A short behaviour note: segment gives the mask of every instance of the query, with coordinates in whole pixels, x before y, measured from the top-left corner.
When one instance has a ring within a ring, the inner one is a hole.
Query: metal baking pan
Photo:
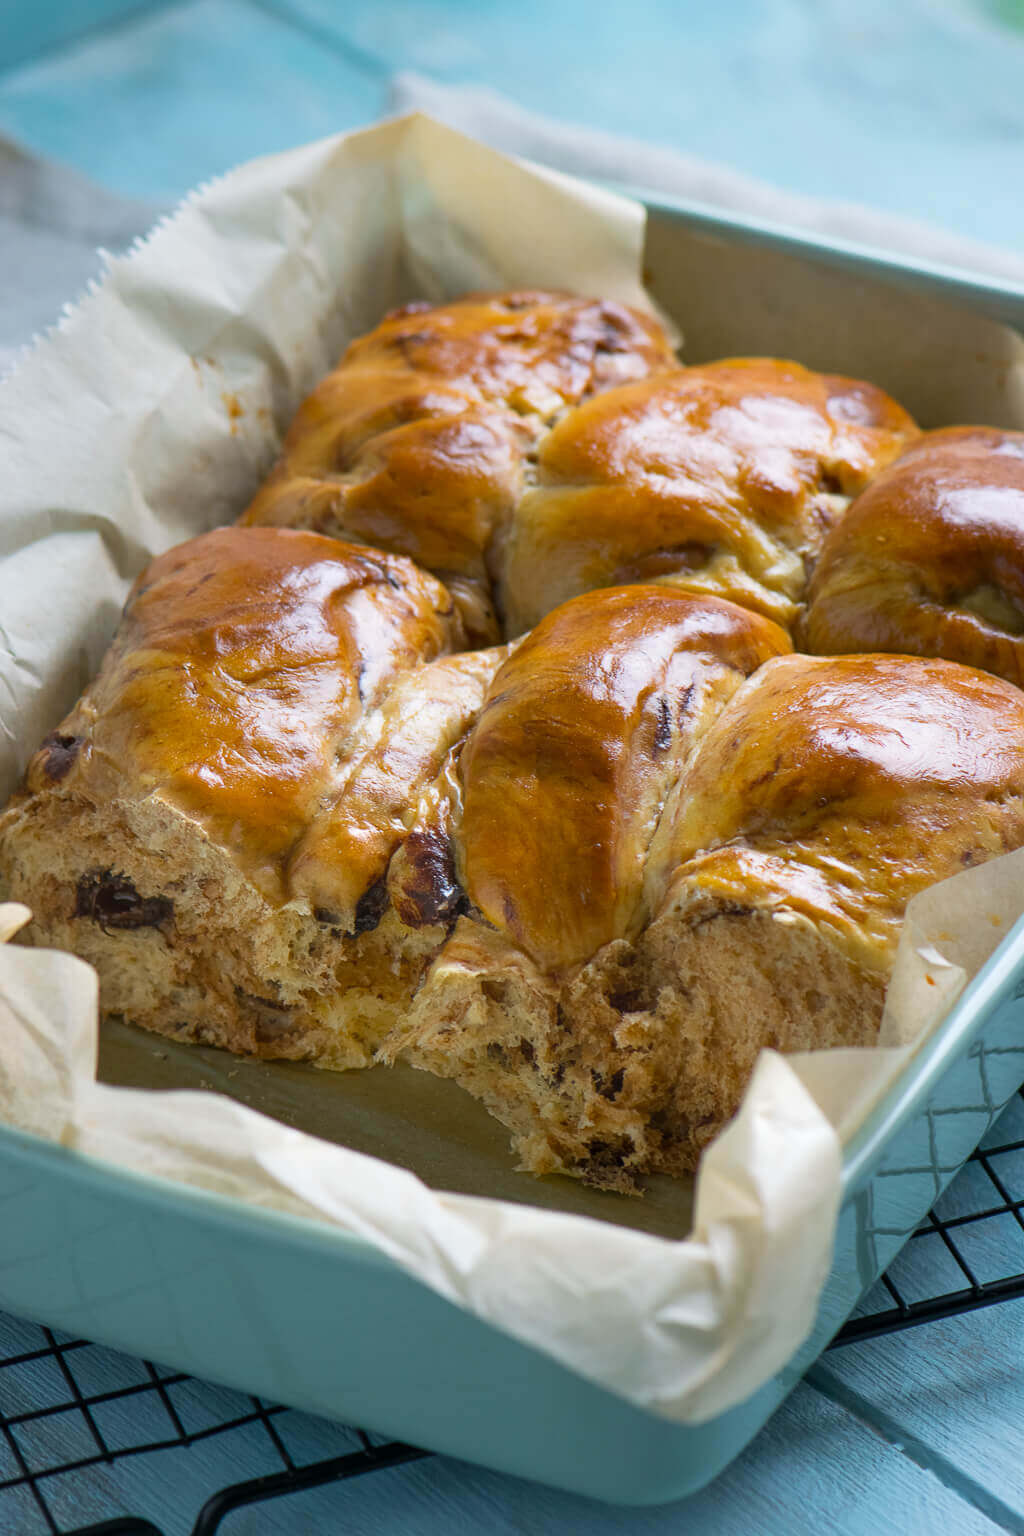
[[[320,1225],[126,1171],[0,1126],[0,1196],[5,1218],[0,1307],[231,1386],[472,1461],[614,1502],[649,1505],[681,1497],[705,1485],[744,1448],[885,1269],[1024,1079],[1024,920],[1020,921],[843,1152],[843,1202],[832,1267],[811,1339],[783,1371],[746,1402],[701,1426],[681,1426],[649,1415],[443,1300],[361,1240]],[[949,335],[980,316],[1024,329],[1024,293],[710,214],[697,208],[650,201],[646,276],[658,300],[679,314],[684,294],[715,294],[707,306],[686,305],[687,359],[755,352],[797,356],[809,365],[871,378],[898,396],[908,358],[881,346],[877,328],[830,324],[830,296],[860,286],[873,304],[897,304],[908,334],[906,308],[924,304],[930,323],[919,344],[941,364],[945,333],[934,324],[936,299],[948,307]],[[929,413],[928,401],[908,401],[930,427],[957,418],[986,420],[985,346],[945,390],[946,416]],[[754,242],[760,249],[756,289],[733,274],[731,263]],[[795,274],[808,309],[797,314],[791,302]]]

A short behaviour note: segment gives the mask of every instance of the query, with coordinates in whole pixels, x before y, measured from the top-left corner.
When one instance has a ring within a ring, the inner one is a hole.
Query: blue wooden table
[[[596,0],[425,0],[200,0],[148,5],[137,0],[0,0],[0,129],[123,194],[163,204],[240,159],[371,120],[388,109],[388,81],[397,69],[490,85],[538,111],[687,150],[805,193],[866,203],[928,220],[977,239],[1024,249],[1024,7],[1016,0],[842,4],[842,0],[745,0],[715,6],[659,0],[600,5]],[[1012,1303],[827,1355],[748,1451],[716,1484],[684,1504],[653,1511],[617,1511],[437,1458],[232,1515],[228,1533],[355,1531],[621,1532],[705,1536],[839,1532],[1024,1532],[1024,1302]],[[62,1528],[129,1513],[146,1514],[172,1536],[184,1536],[202,1500],[220,1486],[266,1471],[267,1424],[247,1401],[199,1383],[173,1383],[157,1395],[139,1363],[84,1346],[75,1353],[75,1378],[107,1402],[94,1410],[113,1446],[166,1437],[167,1401],[191,1433],[235,1417],[239,1428],[193,1444],[92,1466],[50,1481],[47,1496]],[[35,1326],[0,1318],[0,1358],[30,1357],[0,1370],[0,1413],[23,1416],[17,1444],[0,1443],[0,1482],[16,1474],[18,1453],[42,1467],[90,1456],[80,1413],[30,1416],[69,1395],[68,1379]],[[300,1461],[339,1453],[348,1443],[335,1427],[292,1412],[274,1418],[275,1430]],[[975,1261],[985,1278],[1024,1270],[1021,1225],[1001,1218],[979,1237]],[[903,1261],[910,1294],[948,1288],[947,1255],[922,1243]],[[0,1491],[0,1534],[52,1530],[25,1490]],[[1014,1197],[1024,1194],[1024,1155],[1006,1172]],[[945,1198],[970,1203],[972,1169]]]

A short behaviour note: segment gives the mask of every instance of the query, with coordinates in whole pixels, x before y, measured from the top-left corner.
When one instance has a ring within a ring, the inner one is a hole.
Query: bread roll
[[[926,434],[863,492],[826,542],[812,585],[804,635],[806,648],[822,654],[874,650],[943,657],[993,672],[1019,685],[1024,679],[1024,434],[983,427],[958,427]]]
[[[447,756],[467,729],[503,652],[449,654],[465,643],[460,621],[445,587],[405,559],[300,531],[234,528],[209,533],[158,558],[135,586],[117,637],[94,684],[30,762],[25,787],[0,818],[0,858],[9,895],[34,909],[25,940],[70,949],[97,966],[103,1009],[164,1034],[264,1056],[315,1057],[326,1066],[364,1065],[407,1005],[420,970],[443,938],[450,914],[435,910],[432,924],[403,924],[388,899],[385,881],[392,853],[443,790]]]
[[[699,737],[672,789],[646,856],[643,895],[600,949],[565,966],[528,953],[507,923],[484,926],[462,918],[415,1000],[410,1026],[385,1047],[464,1084],[512,1131],[524,1166],[536,1172],[572,1171],[603,1187],[629,1189],[643,1172],[685,1172],[737,1107],[759,1051],[867,1045],[875,1040],[905,904],[927,885],[1024,844],[1024,694],[1005,682],[954,664],[880,655],[822,659],[784,655],[766,659]],[[510,859],[509,884],[531,878]]]
[[[458,835],[459,862],[467,897],[491,926],[503,932],[547,971],[562,971],[592,955],[602,944],[635,928],[647,852],[667,794],[703,733],[741,681],[770,657],[790,651],[788,637],[772,623],[734,605],[655,586],[638,585],[589,593],[561,606],[545,618],[498,671],[460,757],[463,805]]]
[[[796,617],[813,563],[827,534],[851,498],[918,433],[908,414],[880,389],[857,381],[811,372],[795,363],[771,359],[734,359],[664,374],[608,392],[570,413],[540,442],[534,483],[520,501],[501,545],[499,592],[510,636],[528,629],[560,602],[590,588],[629,581],[663,580],[742,603],[786,626]]]
[[[559,1166],[614,1185],[593,1147],[604,1119],[596,1083],[602,1066],[573,1062],[585,1022],[566,1010],[580,968],[607,947],[635,938],[644,923],[644,871],[663,806],[715,718],[741,683],[766,661],[789,651],[788,637],[773,623],[735,605],[658,586],[641,585],[583,594],[548,615],[497,672],[459,760],[463,807],[456,834],[458,868],[469,906],[418,994],[408,1024],[385,1043],[385,1054],[457,1079],[523,1138],[545,1143],[524,1155],[536,1172]],[[560,1114],[557,1154],[535,1125],[548,1112]],[[544,1099],[552,1082],[559,1084],[545,1111]]]
[[[539,290],[467,297],[439,307],[417,302],[389,315],[372,333],[352,343],[340,364],[302,405],[289,431],[279,463],[243,517],[247,524],[306,528],[406,555],[442,578],[454,595],[474,644],[498,639],[488,562],[493,539],[522,495],[539,436],[572,405],[617,384],[678,366],[668,340],[654,319],[617,304]]]

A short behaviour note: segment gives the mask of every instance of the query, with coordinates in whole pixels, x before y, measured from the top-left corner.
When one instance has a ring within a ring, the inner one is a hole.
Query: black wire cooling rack
[[[164,1536],[157,1525],[140,1515],[77,1525],[61,1523],[60,1508],[77,1507],[67,1496],[67,1478],[168,1449],[197,1448],[214,1438],[247,1433],[246,1459],[260,1474],[217,1490],[197,1511],[190,1536],[214,1536],[233,1510],[397,1466],[429,1455],[418,1447],[375,1439],[363,1431],[316,1423],[330,1437],[336,1454],[303,1459],[289,1443],[288,1424],[293,1411],[252,1397],[222,1393],[223,1411],[211,1417],[209,1391],[203,1395],[203,1417],[196,1419],[190,1395],[198,1388],[191,1378],[40,1327],[36,1347],[0,1356],[0,1469],[0,1529],[37,1530],[49,1536]],[[913,1271],[913,1239],[855,1317],[833,1339],[830,1349],[1024,1296],[1024,1272],[984,1280],[971,1253],[971,1238],[995,1221],[1011,1222],[1024,1241],[1024,1199],[1012,1191],[1024,1186],[1024,1088],[913,1238],[943,1245],[949,1274],[959,1282],[940,1294],[908,1295],[898,1276],[902,1269]],[[17,1371],[36,1371],[30,1401],[53,1400],[19,1411],[8,1384]],[[4,1515],[4,1499],[17,1499],[21,1512],[13,1526]],[[112,1434],[104,1416],[118,1406],[117,1434]],[[40,1391],[39,1372],[49,1372],[49,1390]],[[125,1438],[127,1420],[138,1428]]]

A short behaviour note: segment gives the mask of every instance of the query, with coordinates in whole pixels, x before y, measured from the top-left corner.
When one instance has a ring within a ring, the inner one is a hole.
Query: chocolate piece
[[[456,876],[454,852],[450,837],[438,831],[412,832],[402,846],[409,871],[395,895],[395,905],[402,922],[411,928],[450,923],[467,908],[467,897]]]
[[[105,930],[129,930],[149,927],[158,928],[172,920],[174,911],[173,902],[165,896],[143,897],[129,878],[110,870],[100,871],[92,870],[83,875],[77,883],[75,916],[87,918],[99,924]]]
[[[356,934],[371,931],[377,927],[388,905],[388,895],[386,881],[382,878],[374,882],[361,896],[356,906],[352,932]]]
[[[51,783],[58,783],[67,775],[74,763],[82,746],[82,738],[54,731],[41,744],[37,760],[38,765],[47,780]]]

